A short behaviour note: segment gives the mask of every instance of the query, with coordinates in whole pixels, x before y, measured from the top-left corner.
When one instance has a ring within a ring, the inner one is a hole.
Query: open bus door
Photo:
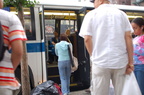
[[[71,74],[70,83],[70,87],[71,91],[76,90],[85,89],[89,88],[90,84],[90,61],[89,56],[84,45],[84,43],[83,38],[82,38],[79,36],[78,35],[83,18],[86,12],[86,8],[82,8],[82,7],[76,9],[76,7],[71,7],[71,10],[68,6],[60,8],[59,6],[51,7],[52,6],[43,5],[42,8],[43,11],[40,12],[41,17],[40,15],[42,21],[41,22],[40,20],[43,33],[41,34],[44,38],[45,48],[45,59],[42,61],[47,63],[45,64],[47,65],[43,65],[43,72],[43,76],[45,76],[46,74],[47,80],[51,80],[59,84],[61,84],[60,81],[58,69],[58,61],[53,51],[54,48],[51,43],[51,38],[55,37],[54,36],[54,31],[56,31],[60,36],[60,34],[65,32],[65,30],[70,29],[72,38],[70,38],[74,48],[74,54],[78,59],[79,65],[78,70],[72,73]],[[46,70],[45,69],[46,67]],[[47,73],[44,73],[45,72]]]
[[[90,70],[91,72],[90,67],[90,60],[89,55],[84,44],[84,39],[78,35],[77,37],[78,41],[77,39],[78,51],[79,52],[78,55],[79,69],[80,78],[83,85],[85,89],[89,88],[90,84]],[[77,17],[77,21],[78,33],[79,35],[81,25],[84,17],[87,11],[87,10],[85,7],[83,8],[82,9],[78,11]]]

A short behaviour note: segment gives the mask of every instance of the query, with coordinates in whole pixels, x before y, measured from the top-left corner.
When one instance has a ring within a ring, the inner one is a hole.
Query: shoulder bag
[[[73,56],[72,52],[69,45],[68,46],[68,51],[70,59],[71,65],[71,72],[73,72],[77,70],[78,68],[78,62],[77,58]]]

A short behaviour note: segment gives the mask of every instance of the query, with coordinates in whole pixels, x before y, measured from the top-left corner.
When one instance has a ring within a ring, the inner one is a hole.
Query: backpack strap
[[[1,23],[0,24],[0,60],[1,62],[4,56],[4,53],[7,48],[4,46],[4,42],[3,31]]]

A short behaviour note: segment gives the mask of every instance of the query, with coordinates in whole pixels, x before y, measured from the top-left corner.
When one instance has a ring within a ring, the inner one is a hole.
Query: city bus
[[[78,90],[86,89],[90,87],[90,82],[91,76],[90,72],[91,64],[90,60],[89,55],[84,45],[84,40],[78,35],[80,30],[81,25],[84,17],[86,13],[93,9],[94,9],[93,4],[89,2],[67,2],[63,3],[59,1],[57,2],[47,2],[49,1],[38,4],[34,7],[28,8],[24,8],[25,30],[28,40],[26,43],[29,68],[30,84],[31,88],[33,88],[45,81],[51,80],[55,82],[60,85],[60,81],[58,69],[58,64],[57,57],[55,54],[54,50],[54,46],[52,43],[52,39],[54,36],[54,32],[58,32],[58,37],[61,33],[65,33],[66,30],[69,30],[70,32],[69,38],[73,46],[73,54],[78,60],[78,69],[74,72],[71,73],[70,82],[70,87],[71,91]],[[137,6],[117,5],[113,5],[123,11],[127,14],[130,21],[135,18],[138,17],[144,17],[144,7]],[[16,71],[15,73],[18,80],[21,81],[21,75],[20,66],[19,66]],[[16,14],[17,14],[15,8],[10,8],[10,11]],[[19,94],[20,95],[21,95],[21,90]]]

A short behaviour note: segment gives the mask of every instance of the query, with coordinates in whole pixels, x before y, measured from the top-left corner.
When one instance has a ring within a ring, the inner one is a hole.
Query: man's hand
[[[126,70],[125,74],[130,74],[133,70],[134,72],[134,65],[132,64],[128,64],[126,68]]]

